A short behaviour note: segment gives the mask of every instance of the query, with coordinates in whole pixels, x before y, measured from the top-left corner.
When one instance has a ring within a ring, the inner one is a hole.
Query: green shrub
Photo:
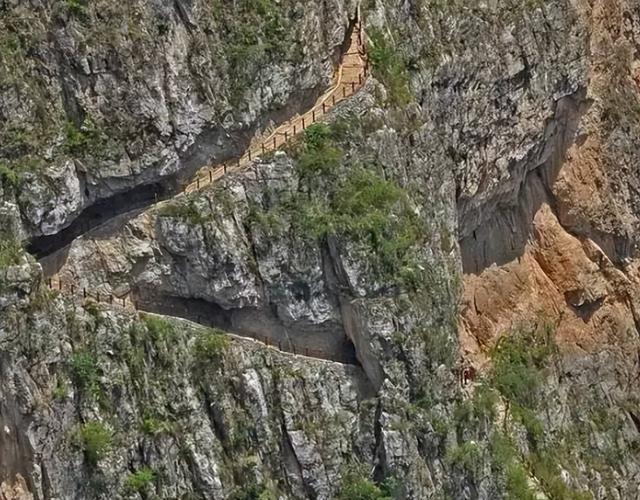
[[[229,339],[224,332],[211,328],[208,329],[203,329],[196,339],[195,346],[195,356],[198,361],[203,362],[218,361],[229,345]]]
[[[272,490],[264,484],[251,483],[240,487],[233,492],[229,497],[229,500],[276,500],[278,497]]]
[[[529,486],[529,477],[524,467],[521,462],[521,458],[511,438],[496,431],[491,438],[489,447],[494,463],[505,476],[505,486],[507,494],[507,499],[520,500],[535,500],[536,494]]]
[[[411,101],[411,93],[409,87],[409,74],[404,60],[392,44],[385,37],[379,30],[370,30],[368,34],[370,41],[368,53],[372,66],[373,75],[384,85],[388,92],[388,99],[392,105],[403,106],[407,104]]]
[[[24,254],[24,252],[20,243],[12,237],[5,238],[0,235],[0,269],[4,269],[11,266],[19,264]]]
[[[125,480],[124,485],[126,490],[132,492],[141,492],[146,491],[154,480],[155,480],[156,474],[150,467],[144,467],[143,468],[129,475]]]
[[[194,201],[181,198],[181,199],[162,204],[158,211],[158,215],[162,217],[180,219],[193,225],[200,225],[205,223],[209,220],[196,205]]]
[[[146,315],[143,319],[150,337],[155,341],[165,340],[175,335],[176,331],[174,325],[170,322],[162,318],[156,316]]]
[[[339,171],[343,153],[336,139],[337,131],[325,124],[314,124],[305,131],[304,141],[293,150],[300,179],[300,191],[278,199],[266,210],[254,204],[251,208],[251,221],[270,231],[290,227],[294,233],[303,235],[308,239],[320,239],[336,235],[355,244],[354,248],[368,253],[367,261],[381,281],[414,289],[424,284],[424,275],[427,271],[417,265],[417,254],[427,234],[424,223],[411,203],[409,194],[396,183],[383,177],[380,166],[376,164],[358,164],[343,173]],[[454,345],[450,343],[451,348],[445,357],[449,360]]]
[[[531,466],[534,475],[541,484],[543,489],[549,498],[561,500],[592,500],[593,496],[589,492],[583,491],[579,491],[567,485],[562,478],[559,469],[556,458],[551,454],[547,453],[545,454],[531,454],[530,459]]]
[[[327,124],[317,123],[310,126],[305,130],[303,143],[296,155],[298,172],[304,182],[310,183],[317,177],[322,177],[335,173],[340,164],[342,157],[342,151],[334,142],[331,128]],[[311,183],[308,187],[311,189],[315,186]]]
[[[550,355],[556,352],[551,329],[545,325],[541,325],[530,328],[525,328],[503,336],[491,353],[493,365],[491,380],[493,386],[508,400],[516,403],[525,408],[534,408],[538,401],[540,388],[544,380],[543,371]]]
[[[58,375],[55,386],[52,391],[52,395],[53,399],[58,401],[62,401],[66,399],[69,393],[68,386],[66,379]]]
[[[100,153],[105,145],[104,139],[91,121],[87,121],[80,129],[73,122],[67,122],[64,129],[65,135],[64,149],[68,154],[77,155],[82,155],[90,153]]]
[[[71,369],[76,384],[81,388],[95,394],[99,386],[99,372],[96,358],[90,353],[86,351],[80,351],[73,354],[70,361]]]
[[[448,462],[459,467],[476,476],[482,465],[482,451],[479,445],[474,442],[466,442],[461,445],[449,450],[447,456]]]
[[[86,7],[82,0],[65,0],[65,4],[68,10],[71,14],[78,15],[83,15],[86,11]]]
[[[390,500],[391,498],[381,488],[368,478],[365,467],[357,465],[351,465],[343,475],[339,492],[337,496],[337,500]]]
[[[90,464],[94,465],[108,453],[112,446],[113,436],[111,431],[102,422],[96,421],[89,421],[79,428],[78,436],[80,443],[83,448],[85,455]]]
[[[3,184],[12,186],[13,187],[17,187],[19,183],[19,177],[16,171],[7,164],[3,162],[0,162],[0,178]]]
[[[515,419],[521,423],[527,432],[527,437],[529,442],[534,449],[536,449],[543,444],[545,432],[543,423],[537,418],[533,410],[521,406],[515,403],[512,407],[512,413]]]
[[[147,415],[143,419],[141,426],[141,431],[150,436],[156,436],[156,435],[169,433],[173,431],[175,426],[172,422],[152,416]]]

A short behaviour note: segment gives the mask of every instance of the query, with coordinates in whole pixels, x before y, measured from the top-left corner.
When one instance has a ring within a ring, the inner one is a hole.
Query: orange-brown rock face
[[[526,170],[516,196],[508,203],[496,203],[492,214],[468,236],[460,240],[465,268],[460,340],[462,355],[482,366],[486,361],[486,353],[499,336],[522,323],[548,321],[555,326],[558,344],[566,351],[596,351],[606,344],[621,346],[635,336],[640,290],[639,260],[635,240],[639,219],[636,133],[639,126],[639,88],[636,80],[639,64],[637,53],[637,27],[625,17],[626,2],[597,2],[583,11],[583,21],[591,27],[589,59],[590,80],[580,109],[568,120],[557,106],[554,127],[561,141],[549,142],[544,147],[554,149],[547,162]]]
[[[589,239],[581,240],[566,232],[549,206],[544,203],[534,217],[532,239],[526,244],[523,255],[501,266],[494,265],[477,274],[466,274],[464,282],[463,316],[461,338],[462,352],[482,362],[482,351],[491,346],[497,336],[522,322],[546,320],[555,325],[559,344],[569,350],[574,349],[592,350],[602,343],[634,328],[632,293],[637,284],[634,271],[624,272],[616,268],[597,245]]]

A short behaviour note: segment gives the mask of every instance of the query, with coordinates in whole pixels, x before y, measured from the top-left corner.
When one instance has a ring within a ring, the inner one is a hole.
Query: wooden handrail
[[[352,35],[350,49],[356,46],[355,52],[348,50],[343,56],[358,56],[358,64],[347,65],[343,62],[337,70],[334,85],[318,99],[315,105],[304,113],[286,122],[276,129],[256,146],[248,148],[244,154],[235,160],[214,166],[204,167],[178,196],[197,190],[214,183],[231,171],[237,171],[243,168],[262,155],[275,150],[287,143],[290,139],[302,133],[311,123],[315,123],[337,104],[354,94],[365,84],[367,75],[367,62],[363,56],[364,50],[363,39],[360,24]],[[85,287],[80,288],[71,282],[68,287],[59,277],[47,279],[47,286],[52,290],[84,300],[93,300],[114,307],[120,307],[138,311],[139,306],[128,293],[118,297],[112,293],[101,293],[94,287],[94,294]],[[251,338],[280,351],[322,359],[336,361],[328,352],[290,344],[290,349],[284,349],[281,341],[276,345],[266,337],[251,336]],[[344,68],[358,68],[357,81],[345,81]],[[284,136],[284,142],[278,145],[277,136]]]

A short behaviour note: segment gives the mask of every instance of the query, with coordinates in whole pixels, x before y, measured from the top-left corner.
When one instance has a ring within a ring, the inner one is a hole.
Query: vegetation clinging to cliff
[[[262,225],[265,230],[281,230],[289,223],[295,233],[314,239],[338,236],[343,240],[352,242],[359,251],[363,251],[369,256],[371,265],[382,281],[395,284],[414,285],[416,269],[415,252],[424,234],[421,220],[407,192],[395,182],[384,177],[381,167],[374,162],[344,162],[342,148],[339,141],[344,140],[342,127],[316,124],[306,130],[303,141],[293,148],[292,154],[297,159],[296,166],[300,180],[299,191],[275,202],[274,206],[266,210],[253,206],[252,220]]]

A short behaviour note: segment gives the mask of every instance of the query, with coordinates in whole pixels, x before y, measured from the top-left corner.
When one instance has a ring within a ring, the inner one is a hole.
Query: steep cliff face
[[[504,204],[504,210],[491,213],[491,218],[473,227],[473,233],[464,235],[461,246],[468,275],[465,296],[465,329],[469,347],[476,351],[516,320],[543,313],[558,325],[558,337],[568,345],[590,350],[623,333],[636,331],[637,304],[634,230],[638,220],[632,193],[637,179],[626,166],[635,164],[638,97],[637,70],[637,21],[632,14],[635,6],[630,2],[608,3],[596,2],[593,7],[578,10],[579,19],[589,27],[585,79],[580,92],[558,102],[553,118],[547,126],[552,143],[543,150],[546,154],[522,175],[515,176],[517,200]]]
[[[24,275],[24,282],[4,291],[1,327],[3,351],[2,418],[2,483],[8,488],[19,477],[25,478],[33,498],[104,498],[129,497],[154,491],[160,498],[244,498],[252,492],[280,493],[290,497],[333,497],[342,470],[344,456],[360,456],[374,446],[374,405],[366,401],[373,395],[361,371],[353,367],[282,354],[275,350],[262,348],[250,341],[229,341],[224,335],[198,325],[147,316],[141,319],[123,310],[107,310],[90,303],[80,307],[55,293],[39,290],[33,264],[11,267],[13,275]],[[23,498],[9,493],[5,498]]]
[[[165,4],[145,1],[116,5],[111,2],[5,2],[2,7],[0,54],[2,69],[0,114],[3,118],[0,159],[18,175],[18,202],[30,236],[53,235],[71,224],[82,212],[100,201],[127,192],[127,198],[115,197],[112,204],[133,203],[136,198],[153,200],[154,195],[170,191],[175,182],[186,179],[211,158],[219,161],[241,151],[255,131],[268,127],[271,121],[292,113],[319,93],[329,82],[349,24],[356,11],[354,2],[334,2],[304,7],[298,2],[194,2],[182,0]],[[104,210],[115,210],[108,204],[84,213],[87,224]]]
[[[0,460],[0,497],[15,498],[150,498],[633,498],[638,495],[640,424],[635,235],[636,215],[638,2],[518,1],[480,4],[471,0],[377,1],[361,5],[372,73],[364,88],[288,147],[207,188],[113,218],[42,261],[45,273],[101,295],[129,296],[140,308],[169,318],[80,302],[42,292],[40,270],[11,245],[3,245],[0,334],[4,337],[0,394],[1,447],[12,451]],[[218,161],[242,150],[252,134],[296,112],[327,86],[356,8],[355,3],[239,2],[137,3],[121,6],[74,2],[4,6],[8,49],[0,53],[7,74],[0,109],[3,116],[2,228],[18,238],[61,233],[75,218],[79,235],[102,206],[110,216],[163,197],[211,156]],[[461,387],[459,367],[477,369],[475,380]],[[32,170],[32,157],[48,162]]]

